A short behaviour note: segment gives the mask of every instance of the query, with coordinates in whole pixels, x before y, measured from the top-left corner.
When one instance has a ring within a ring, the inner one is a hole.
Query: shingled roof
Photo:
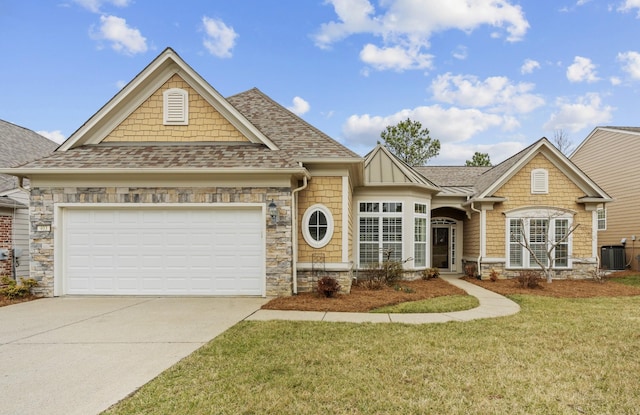
[[[305,161],[321,159],[354,158],[361,157],[280,105],[256,88],[243,92],[226,99],[255,126],[281,149],[287,152],[298,161]]]
[[[56,143],[26,128],[11,123],[6,121],[0,120],[0,168],[16,166],[51,153],[57,147]],[[11,176],[0,174],[0,192],[13,189],[17,186],[17,179]]]
[[[124,169],[128,168],[137,169],[200,169],[204,168],[213,169],[221,168],[238,169],[256,168],[267,169],[299,169],[299,165],[283,151],[270,151],[262,145],[247,143],[204,143],[137,145],[110,144],[88,145],[72,149],[65,152],[57,152],[47,157],[22,165],[23,169],[36,168],[71,169]]]

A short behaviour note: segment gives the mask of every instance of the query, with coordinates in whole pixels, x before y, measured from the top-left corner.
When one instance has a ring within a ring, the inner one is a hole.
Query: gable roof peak
[[[98,144],[118,125],[176,73],[204,99],[251,142],[265,144],[270,150],[280,150],[275,144],[248,120],[216,90],[192,68],[171,48],[167,47],[100,109],[65,141],[57,151],[64,151],[86,144]]]

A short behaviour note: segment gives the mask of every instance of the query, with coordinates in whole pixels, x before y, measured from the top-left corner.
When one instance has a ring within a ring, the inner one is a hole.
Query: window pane
[[[427,212],[426,204],[422,204],[416,203],[415,206],[415,213],[422,214],[426,214]]]
[[[522,239],[522,222],[518,219],[510,219],[509,230],[510,234],[509,239],[510,240],[509,247],[509,256],[510,266],[515,267],[519,267],[523,266],[522,257],[523,259],[523,248],[520,242]]]
[[[383,205],[383,212],[388,213],[395,213],[402,212],[402,203],[396,202],[384,202]]]
[[[360,243],[359,255],[360,263],[360,267],[377,266],[380,261],[379,258],[379,247],[377,243]]]
[[[383,241],[387,241],[394,242],[394,241],[401,242],[402,240],[402,218],[383,218],[383,229],[382,231]]]
[[[414,229],[414,265],[417,267],[421,267],[426,266],[426,246],[427,218],[415,218]]]
[[[326,215],[320,211],[316,211],[311,214],[309,219],[308,230],[311,237],[313,239],[316,241],[320,241],[326,236],[328,228]]]
[[[378,242],[379,240],[378,218],[370,218],[366,217],[364,218],[360,218],[359,223],[359,241]]]
[[[379,212],[379,203],[375,202],[361,202],[359,206],[359,211],[362,212]]]

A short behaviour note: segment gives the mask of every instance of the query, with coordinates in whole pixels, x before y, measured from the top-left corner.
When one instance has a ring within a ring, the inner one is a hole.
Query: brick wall
[[[112,142],[133,141],[137,142],[146,141],[160,142],[217,141],[245,142],[249,140],[244,136],[180,77],[176,74],[154,93],[106,137],[105,142]],[[163,125],[163,92],[171,88],[180,88],[188,91],[189,101],[188,111],[189,115],[189,125]]]
[[[65,188],[33,188],[31,192],[31,256],[31,277],[39,281],[39,286],[33,291],[46,296],[54,296],[54,241],[52,232],[36,232],[36,224],[43,222],[53,222],[54,208],[56,203],[216,203],[265,203],[274,199],[279,208],[279,222],[273,225],[270,218],[266,217],[266,296],[276,296],[291,295],[292,289],[291,197],[291,188],[229,188],[225,187],[195,188],[188,187],[182,188],[96,187],[85,188],[67,187]]]
[[[7,215],[0,215],[0,249],[5,249],[12,250],[12,217]],[[9,253],[9,259],[0,262],[0,276],[11,276],[11,262],[12,264],[11,258],[12,256],[10,251]]]

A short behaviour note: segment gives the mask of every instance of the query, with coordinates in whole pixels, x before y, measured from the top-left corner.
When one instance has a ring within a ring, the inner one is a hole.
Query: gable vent
[[[164,108],[164,117],[163,121],[165,125],[188,125],[188,94],[185,90],[177,88],[167,89],[163,94]]]
[[[536,194],[543,194],[548,193],[548,174],[547,170],[543,169],[536,169],[531,172],[531,193]]]

